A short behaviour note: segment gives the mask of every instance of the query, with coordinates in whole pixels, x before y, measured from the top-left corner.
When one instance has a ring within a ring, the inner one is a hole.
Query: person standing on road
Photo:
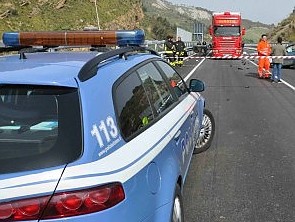
[[[168,35],[166,41],[165,39],[164,48],[165,54],[168,58],[170,65],[175,66],[175,45],[173,40],[173,36]]]
[[[183,58],[185,55],[185,44],[181,39],[180,35],[175,43],[175,47],[177,58],[177,65],[182,66],[183,64]]]
[[[271,47],[268,41],[267,42],[267,38],[266,34],[263,34],[257,46],[258,57],[259,56],[264,56],[258,58],[258,76],[259,78],[268,77],[270,74],[270,63],[269,58],[265,57],[265,56],[269,56],[271,52]]]
[[[281,82],[281,71],[283,60],[283,58],[273,58],[273,69],[271,79],[272,82]],[[285,47],[282,44],[282,37],[278,37],[277,40],[277,44],[272,47],[271,55],[274,56],[286,56],[287,54]]]

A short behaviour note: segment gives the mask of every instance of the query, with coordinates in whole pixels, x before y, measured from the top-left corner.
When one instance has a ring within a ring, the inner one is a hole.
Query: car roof
[[[8,84],[19,84],[42,85],[67,86],[68,87],[77,87],[77,78],[80,71],[83,66],[92,59],[101,53],[95,52],[44,52],[42,53],[26,53],[26,59],[20,59],[19,55],[0,56],[0,63],[1,69],[0,82]],[[142,54],[135,54],[137,55],[128,56],[128,59],[114,59],[112,63],[108,66],[116,68],[112,68],[116,72],[114,73],[118,77],[137,64],[151,57],[156,57],[152,55]]]
[[[75,79],[79,71],[84,64],[89,60],[94,57],[98,53],[90,53],[86,52],[82,53],[74,53],[66,52],[50,53],[45,52],[45,53],[26,53],[26,59],[20,59],[19,55],[15,55],[5,56],[0,57],[0,61],[1,71],[0,80],[1,82],[17,84],[29,84],[46,85],[69,86],[73,87],[77,86]]]

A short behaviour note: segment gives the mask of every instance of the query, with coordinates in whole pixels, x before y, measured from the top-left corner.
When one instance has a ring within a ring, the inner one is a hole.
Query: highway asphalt
[[[283,69],[282,79],[284,83],[272,83],[268,80],[257,78],[257,68],[254,61],[244,60],[216,60],[206,59],[200,65],[201,59],[187,59],[183,68],[177,68],[184,78],[190,73],[191,78],[197,78],[204,81],[207,89],[203,93],[206,100],[206,107],[212,111],[216,122],[216,131],[212,146],[206,152],[193,156],[192,162],[185,185],[184,190],[185,222],[295,222],[295,216],[295,87],[295,69]]]

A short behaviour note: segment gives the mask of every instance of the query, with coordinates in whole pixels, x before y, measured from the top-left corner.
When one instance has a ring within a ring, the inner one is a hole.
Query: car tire
[[[196,143],[194,150],[194,154],[197,154],[206,151],[211,145],[215,132],[215,122],[214,118],[212,114],[209,110],[205,109],[204,108],[202,124],[200,131],[199,136]]]
[[[180,187],[177,183],[175,190],[173,201],[173,205],[171,218],[171,222],[184,222],[184,212],[183,203],[183,199]]]

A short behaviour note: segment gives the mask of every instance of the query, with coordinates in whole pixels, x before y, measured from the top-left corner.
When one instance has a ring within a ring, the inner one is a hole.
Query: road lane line
[[[290,88],[295,91],[295,87],[293,86],[287,82],[285,80],[281,79],[281,82]],[[258,65],[254,62],[248,59],[247,60],[253,64],[258,67]]]
[[[198,64],[199,65],[196,65],[192,71],[184,78],[185,83],[186,82],[196,70],[205,60],[207,58],[203,58]]]
[[[281,78],[281,82],[290,88],[295,91],[295,87],[290,84],[282,79]]]

